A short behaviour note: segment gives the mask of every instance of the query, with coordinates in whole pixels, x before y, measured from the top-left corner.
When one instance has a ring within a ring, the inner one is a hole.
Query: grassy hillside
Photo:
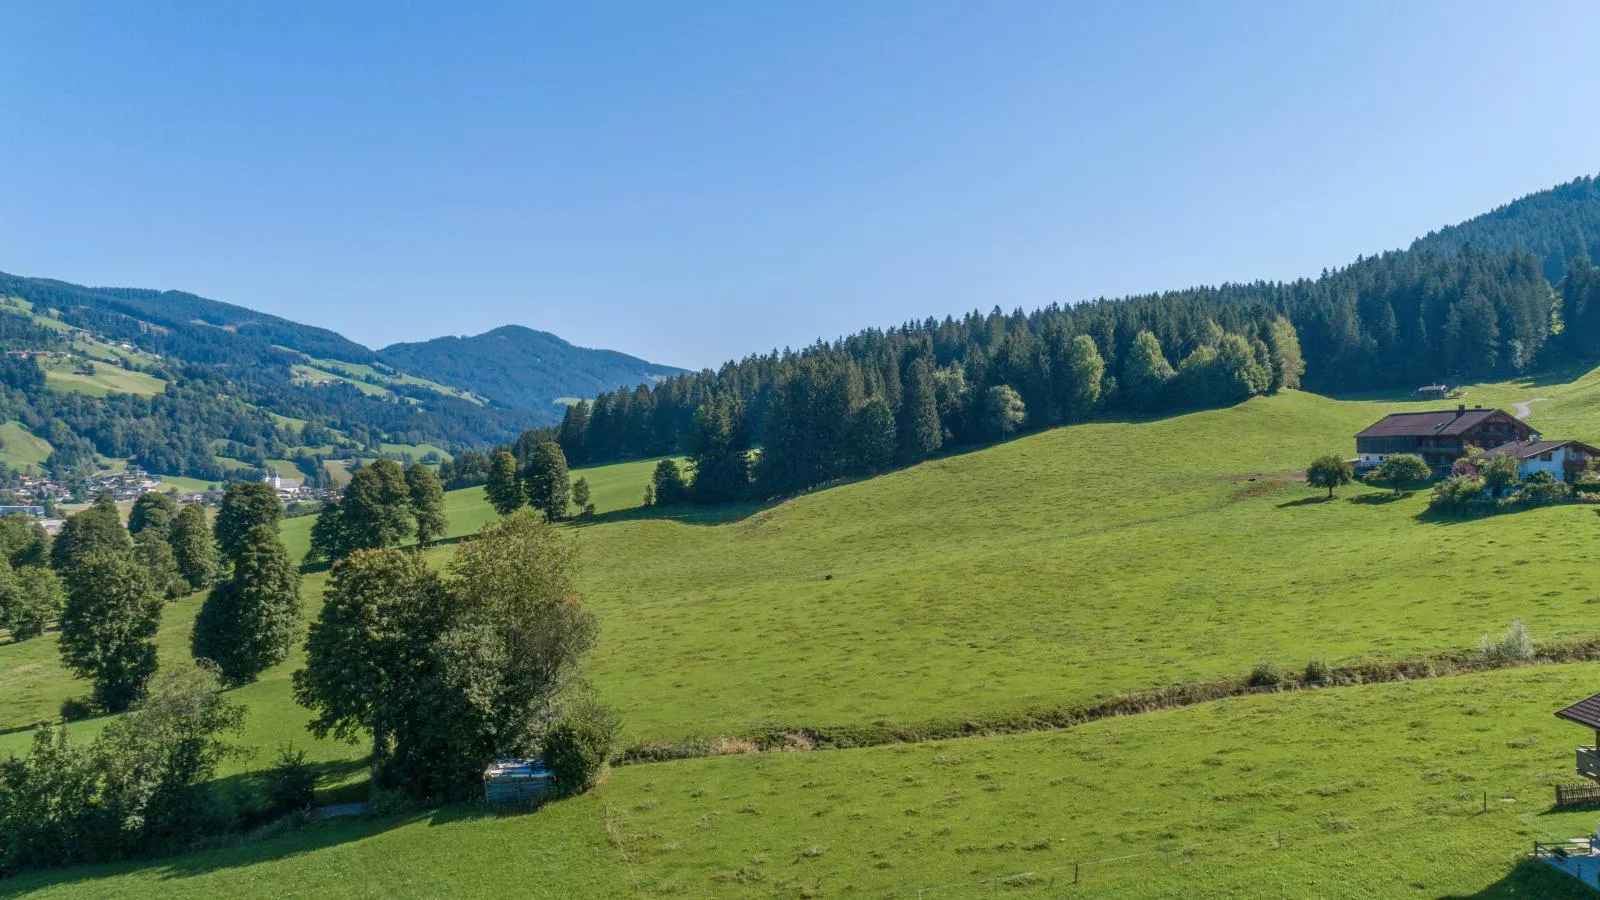
[[[1534,838],[1565,838],[1591,829],[1594,812],[1550,813],[1550,782],[1565,773],[1582,730],[1549,716],[1550,710],[1595,688],[1600,666],[1589,664],[1501,671],[1477,676],[1255,697],[1094,723],[1063,732],[822,753],[755,754],[621,768],[593,794],[520,816],[489,816],[469,808],[331,824],[220,851],[154,862],[45,873],[0,883],[0,895],[63,898],[313,897],[337,885],[340,897],[396,896],[915,896],[918,888],[941,888],[927,896],[1262,897],[1301,896],[1585,896],[1575,882],[1520,859]]]
[[[1147,422],[1110,422],[1065,428],[760,508],[635,510],[654,461],[574,471],[591,482],[600,516],[571,528],[582,552],[584,595],[603,623],[588,675],[624,718],[630,740],[737,734],[754,726],[913,723],[1080,702],[1122,690],[1241,673],[1263,658],[1295,670],[1313,657],[1336,661],[1464,647],[1520,617],[1539,638],[1592,633],[1594,510],[1574,505],[1451,525],[1418,518],[1425,501],[1354,486],[1326,504],[1294,475],[1315,454],[1351,451],[1350,435],[1385,411],[1416,405],[1289,393],[1229,409]],[[1153,857],[1090,866],[1094,896],[1177,894],[1203,883],[1211,896],[1281,896],[1315,883],[1332,895],[1560,889],[1515,860],[1530,836],[1563,837],[1587,830],[1594,815],[1544,815],[1551,780],[1570,780],[1570,746],[1585,736],[1548,713],[1600,686],[1600,665],[1582,665],[1234,700],[1044,734],[843,752],[743,756],[621,768],[599,793],[522,817],[481,816],[467,809],[333,825],[190,859],[54,874],[0,887],[0,894],[61,882],[42,896],[200,896],[311,895],[330,882],[356,897],[412,892],[493,896],[524,887],[535,895],[838,895],[955,885],[945,896],[984,896],[1003,875],[1008,893],[1060,895],[1067,864],[1156,851]],[[287,688],[300,654],[233,695],[250,708],[243,755],[224,774],[260,767],[288,740],[323,766],[325,797],[359,796],[361,747],[311,739]],[[49,637],[0,648],[0,730],[36,722],[85,689],[61,672]],[[1473,387],[1467,400],[1500,406],[1537,398],[1530,420],[1551,436],[1600,437],[1600,375],[1574,381]],[[477,488],[448,494],[449,538],[469,534],[494,517]],[[198,596],[169,605],[160,638],[164,660],[183,660]],[[304,553],[312,518],[291,519],[282,528],[291,553]],[[315,615],[326,573],[304,578],[305,615]],[[23,748],[28,735],[0,734],[0,752]],[[489,861],[509,843],[522,849],[498,866]],[[427,551],[442,564],[450,546]]]

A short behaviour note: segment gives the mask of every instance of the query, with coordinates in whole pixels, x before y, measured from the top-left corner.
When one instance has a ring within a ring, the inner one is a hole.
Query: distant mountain
[[[684,369],[652,363],[620,352],[576,347],[556,335],[510,324],[471,337],[442,337],[422,342],[393,344],[379,351],[380,360],[392,366],[437,381],[463,388],[506,406],[554,415],[554,404],[564,398],[592,398],[603,391],[633,386],[684,373]]]
[[[1410,249],[1431,251],[1452,256],[1468,244],[1500,254],[1523,249],[1540,260],[1546,279],[1553,284],[1560,282],[1572,258],[1583,258],[1592,262],[1600,261],[1600,180],[1586,176],[1568,183],[1531,194],[1459,224],[1445,227],[1415,241]]]

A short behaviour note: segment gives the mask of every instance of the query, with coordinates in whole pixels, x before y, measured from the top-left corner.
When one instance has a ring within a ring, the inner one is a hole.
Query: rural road
[[[1531,411],[1530,404],[1538,402],[1545,402],[1550,398],[1534,398],[1526,401],[1514,402],[1515,416],[1524,419],[1531,415]]]

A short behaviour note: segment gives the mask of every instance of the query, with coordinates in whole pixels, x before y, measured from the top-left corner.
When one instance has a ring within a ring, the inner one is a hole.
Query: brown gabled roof
[[[1600,730],[1600,694],[1595,694],[1554,713],[1558,717]]]
[[[1396,413],[1387,416],[1358,433],[1355,437],[1412,437],[1459,434],[1497,415],[1515,419],[1501,409],[1476,409]]]
[[[1559,441],[1521,441],[1511,442],[1474,455],[1471,459],[1480,459],[1498,455],[1512,456],[1518,459],[1525,459],[1569,445],[1573,445],[1591,455],[1600,455],[1600,450],[1575,440],[1563,440]]]

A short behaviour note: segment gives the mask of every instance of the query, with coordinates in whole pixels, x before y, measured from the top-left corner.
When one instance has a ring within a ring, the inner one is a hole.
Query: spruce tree
[[[647,488],[647,505],[670,506],[684,503],[688,498],[688,488],[679,465],[675,460],[668,458],[659,461],[653,473],[651,484]]]
[[[874,397],[857,409],[853,416],[851,432],[851,457],[852,467],[855,471],[866,474],[881,472],[892,466],[897,450],[897,432],[895,420],[887,402],[883,398]]]
[[[404,474],[410,497],[411,511],[416,523],[416,532],[419,545],[424,545],[442,535],[448,526],[444,511],[444,491],[439,479],[432,469],[425,465],[414,463],[406,467]]]
[[[262,482],[235,482],[225,492],[213,528],[218,549],[224,561],[231,561],[243,548],[245,536],[256,526],[263,525],[275,530],[282,516],[282,506],[274,489]]]
[[[134,559],[131,549],[110,552],[98,552],[75,561],[63,574],[68,598],[62,615],[59,648],[64,665],[78,676],[92,681],[94,705],[108,712],[121,712],[143,696],[147,682],[158,664],[154,637],[158,630],[163,602],[143,566]]]
[[[555,521],[566,517],[570,503],[570,485],[567,461],[559,445],[551,441],[542,441],[533,448],[523,470],[523,487],[528,504],[535,509],[542,511],[550,521]]]
[[[692,501],[702,504],[712,504],[742,499],[749,490],[748,434],[743,406],[731,395],[721,394],[704,403],[696,410],[688,450],[695,474],[690,490]]]
[[[590,421],[590,403],[586,400],[579,400],[577,403],[567,406],[564,412],[562,421],[557,431],[557,440],[570,463],[581,465],[588,461],[587,450],[587,440]]]
[[[942,444],[942,434],[938,413],[937,399],[934,387],[932,366],[926,358],[918,357],[907,366],[902,382],[904,393],[898,430],[898,455],[903,462],[911,462],[925,458],[936,452]]]
[[[207,588],[215,579],[218,568],[218,559],[204,510],[200,505],[190,504],[182,507],[173,520],[169,536],[172,552],[180,573],[192,591]]]
[[[254,681],[262,672],[286,658],[297,632],[300,615],[299,577],[275,531],[259,525],[248,533],[243,547],[234,562],[232,576],[212,589],[196,618],[191,647],[195,659],[208,659],[217,665],[226,681],[235,685]]]
[[[485,492],[490,505],[502,516],[507,515],[524,505],[525,497],[523,485],[519,477],[515,458],[509,451],[500,451],[495,456],[485,484]]]

